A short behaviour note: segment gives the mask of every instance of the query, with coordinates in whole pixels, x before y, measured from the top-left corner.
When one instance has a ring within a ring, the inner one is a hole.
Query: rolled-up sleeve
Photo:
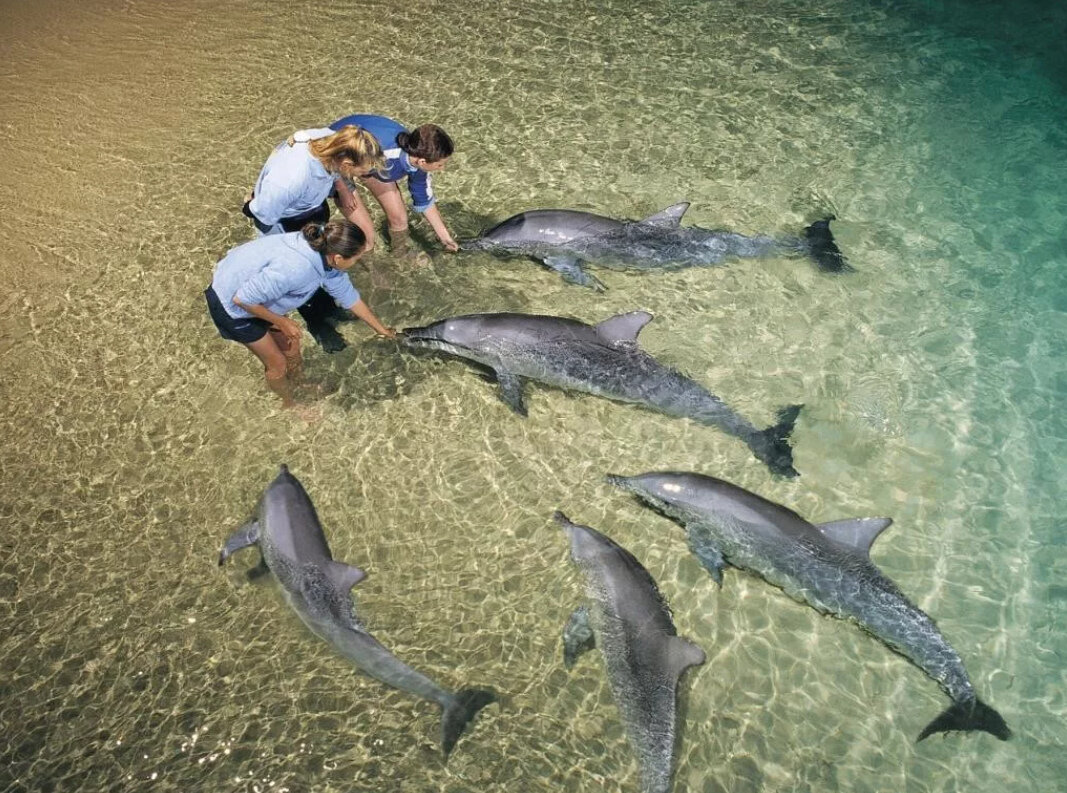
[[[421,170],[417,170],[409,175],[408,182],[409,191],[413,202],[413,209],[421,213],[430,208],[436,201],[433,191],[431,177],[429,173]]]
[[[323,289],[327,292],[340,307],[349,310],[360,300],[360,294],[351,281],[347,273],[335,270],[329,270],[322,284]]]

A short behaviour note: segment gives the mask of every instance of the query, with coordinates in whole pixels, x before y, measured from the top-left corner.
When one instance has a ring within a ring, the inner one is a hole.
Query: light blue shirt
[[[253,317],[250,313],[234,304],[234,297],[247,305],[262,305],[274,313],[283,315],[304,304],[319,287],[324,288],[341,308],[350,309],[359,301],[360,295],[345,272],[326,267],[323,255],[312,249],[299,231],[290,233],[265,235],[231,249],[215,268],[212,286],[226,312],[235,319]]]
[[[332,192],[337,176],[328,172],[319,160],[309,150],[309,141],[335,134],[329,127],[296,132],[292,147],[284,140],[269,156],[256,182],[253,198],[249,206],[250,211],[266,226],[274,226],[283,218],[297,216],[318,208]]]

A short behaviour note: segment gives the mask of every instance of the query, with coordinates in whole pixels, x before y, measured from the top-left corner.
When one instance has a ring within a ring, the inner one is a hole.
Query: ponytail
[[[309,144],[310,151],[330,170],[336,170],[339,163],[344,160],[350,160],[354,165],[362,170],[386,170],[385,159],[379,142],[370,132],[355,125],[348,125],[331,135],[313,140]]]
[[[397,135],[397,145],[411,157],[423,159],[430,163],[434,163],[447,158],[453,154],[454,148],[453,141],[444,130],[434,124],[424,124],[409,132],[402,132]]]
[[[362,250],[366,242],[366,234],[356,225],[347,220],[335,220],[324,223],[309,222],[301,230],[304,238],[312,249],[324,255],[329,254],[338,255],[346,259],[355,255]]]

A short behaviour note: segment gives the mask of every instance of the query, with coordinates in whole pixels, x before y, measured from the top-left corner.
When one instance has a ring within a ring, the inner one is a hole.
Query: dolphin
[[[705,653],[700,647],[677,635],[670,611],[650,574],[631,553],[593,528],[572,523],[562,512],[556,512],[554,518],[569,535],[572,558],[585,576],[589,604],[573,612],[564,633],[565,664],[569,669],[583,651],[599,645],[615,702],[621,714],[629,740],[639,760],[643,793],[665,793],[670,789],[677,738],[677,691],[680,677],[689,667],[705,663]]]
[[[653,316],[646,311],[620,314],[593,326],[569,318],[511,313],[479,314],[451,317],[424,327],[404,329],[401,339],[408,347],[437,349],[493,369],[500,386],[501,399],[520,415],[528,415],[523,399],[523,378],[647,407],[672,416],[686,417],[707,425],[715,426],[745,442],[756,456],[775,473],[790,477],[797,476],[788,440],[801,406],[797,404],[780,410],[776,424],[762,431],[696,382],[667,367],[637,346],[637,335]]]
[[[622,221],[587,212],[563,209],[541,209],[522,212],[503,221],[474,239],[464,241],[460,246],[466,250],[530,256],[560,274],[565,281],[603,291],[606,287],[595,277],[585,272],[581,263],[591,262],[614,269],[667,270],[721,264],[729,258],[745,259],[784,255],[804,255],[810,257],[822,271],[838,273],[852,270],[835,242],[829,227],[832,216],[815,222],[804,230],[804,236],[773,237],[766,235],[747,236],[736,232],[679,226],[690,204],[686,202],[674,205],[639,221]]]
[[[870,547],[879,534],[893,522],[888,518],[858,518],[814,525],[791,510],[730,483],[704,475],[682,472],[651,472],[632,477],[609,475],[607,480],[685,526],[691,551],[720,585],[725,564],[753,572],[797,600],[827,614],[851,620],[917,666],[940,685],[953,703],[920,732],[919,741],[937,732],[982,730],[1006,741],[1012,733],[999,713],[978,699],[961,660],[928,615],[914,605],[870,559]]]
[[[364,672],[387,684],[436,703],[442,707],[441,741],[446,758],[467,725],[479,710],[496,699],[492,691],[465,688],[452,693],[403,663],[368,633],[354,612],[349,590],[366,576],[362,570],[333,559],[314,507],[305,489],[283,463],[278,475],[265,490],[258,504],[256,516],[239,528],[228,538],[219,556],[220,567],[235,551],[258,544],[263,563],[275,576],[281,585],[286,601],[315,635],[329,643]]]

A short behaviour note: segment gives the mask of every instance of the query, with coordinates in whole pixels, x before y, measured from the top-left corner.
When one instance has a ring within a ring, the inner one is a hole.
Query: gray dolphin
[[[959,656],[940,633],[931,618],[911,602],[872,562],[868,553],[874,540],[892,521],[887,518],[849,519],[814,525],[787,508],[727,482],[695,473],[652,472],[632,477],[609,475],[607,481],[633,494],[686,527],[690,549],[720,585],[725,564],[753,572],[783,590],[787,595],[824,613],[852,620],[917,666],[938,683],[954,703],[921,731],[918,741],[936,732],[983,730],[1005,741],[1012,733],[998,712],[978,699]]]
[[[468,723],[480,709],[495,700],[495,695],[487,690],[467,689],[451,692],[404,664],[368,633],[354,612],[349,590],[366,576],[362,570],[333,559],[313,504],[300,482],[282,465],[278,475],[262,494],[255,517],[235,531],[226,542],[219,556],[219,566],[236,551],[252,545],[258,545],[265,565],[279,580],[287,602],[313,633],[330,644],[367,674],[389,685],[436,703],[442,707],[441,740],[444,755],[448,755]]]
[[[554,518],[569,535],[572,558],[585,576],[590,604],[573,612],[564,633],[565,664],[569,668],[583,651],[599,645],[615,702],[621,714],[628,738],[639,759],[643,793],[665,793],[670,789],[677,738],[677,690],[680,677],[689,667],[705,663],[705,653],[700,647],[677,635],[670,611],[651,575],[630,552],[592,528],[572,523],[562,512],[556,512]]]
[[[653,317],[646,311],[618,315],[593,326],[568,318],[510,313],[478,314],[446,318],[425,327],[404,329],[402,341],[409,346],[438,349],[492,368],[499,383],[501,397],[518,415],[527,415],[523,399],[523,378],[648,407],[672,416],[685,417],[719,428],[745,442],[755,455],[778,474],[797,477],[788,440],[801,406],[796,404],[780,411],[777,424],[761,431],[698,383],[665,366],[637,347],[637,334]]]
[[[785,255],[806,255],[813,259],[822,271],[839,272],[852,270],[836,244],[829,227],[830,217],[816,222],[806,228],[803,236],[749,236],[729,231],[680,226],[680,220],[690,205],[686,202],[674,205],[640,221],[622,221],[587,212],[563,209],[542,209],[523,212],[504,220],[475,239],[464,241],[461,246],[464,250],[479,250],[532,257],[559,273],[566,281],[600,290],[606,289],[600,281],[583,270],[581,262],[589,262],[615,269],[666,270],[721,264],[729,258],[743,259]]]

